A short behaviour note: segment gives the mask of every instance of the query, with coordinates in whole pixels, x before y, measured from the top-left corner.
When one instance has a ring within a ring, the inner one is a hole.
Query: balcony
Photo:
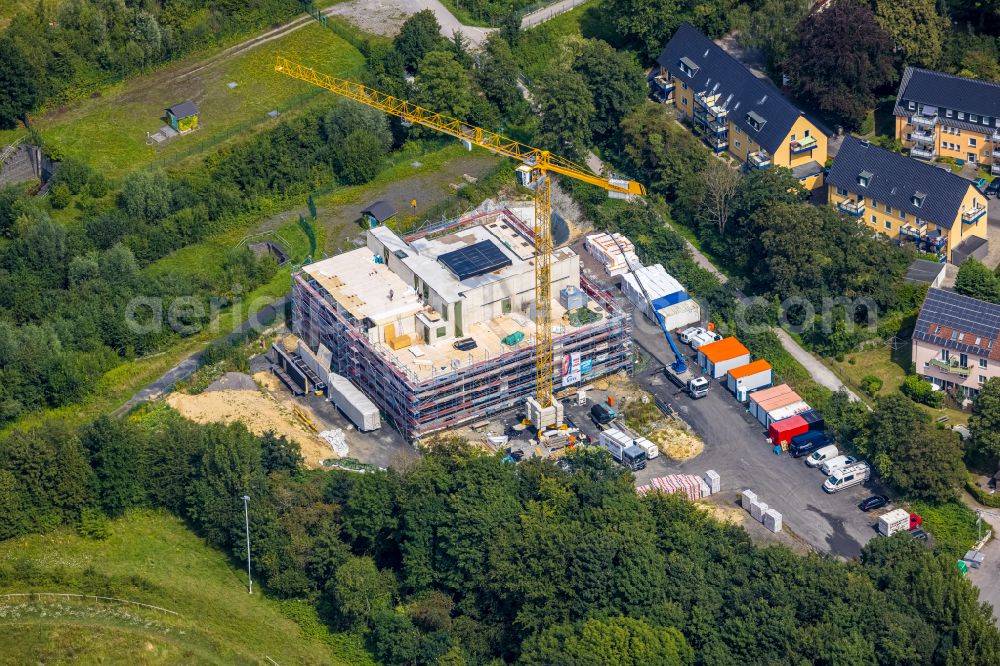
[[[899,234],[904,237],[915,240],[920,240],[926,236],[926,223],[915,225],[903,225],[900,227]]]
[[[935,149],[926,149],[915,146],[910,149],[910,156],[920,159],[931,159],[935,157],[936,153]]]
[[[929,142],[933,142],[935,139],[936,133],[933,128],[929,129],[919,128],[910,135],[914,141]]]
[[[972,368],[968,366],[960,366],[957,360],[950,360],[946,361],[939,358],[933,358],[926,363],[928,365],[943,371],[946,373],[959,375],[965,377],[969,376],[972,372]]]
[[[865,210],[865,205],[863,199],[860,203],[853,200],[846,200],[837,203],[837,208],[844,213],[856,217],[864,216]]]
[[[993,142],[996,142],[1000,143],[1000,131],[994,130],[990,138]]]
[[[995,159],[1000,159],[1000,146],[996,147],[994,147],[991,151],[991,156]]]
[[[752,168],[763,169],[771,165],[771,159],[766,151],[761,150],[756,152],[750,153],[748,156],[748,163]]]
[[[994,175],[1000,175],[1000,163],[995,163],[991,165],[991,174]]]
[[[936,114],[931,116],[921,115],[915,115],[910,118],[910,122],[913,126],[931,128],[935,127],[938,121],[938,117]]]
[[[799,154],[809,152],[815,149],[817,145],[816,139],[810,136],[799,140],[790,141],[790,152],[793,154]]]
[[[962,221],[965,223],[970,224],[974,223],[986,214],[987,210],[984,206],[966,211],[962,213]]]

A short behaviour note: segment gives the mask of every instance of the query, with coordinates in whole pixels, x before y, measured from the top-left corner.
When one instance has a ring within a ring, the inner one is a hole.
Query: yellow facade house
[[[925,161],[943,157],[988,167],[993,175],[1000,175],[1000,84],[911,67],[907,67],[902,78],[894,110],[896,138],[909,150],[912,157]]]
[[[868,227],[901,243],[914,243],[918,250],[935,254],[941,259],[959,264],[969,257],[984,259],[988,250],[986,197],[968,180],[939,168],[875,146],[851,136],[846,136],[827,177],[828,202],[843,214],[862,220]]]
[[[680,118],[691,124],[695,131],[715,153],[728,152],[750,168],[767,168],[774,165],[790,168],[806,189],[822,187],[824,166],[827,159],[827,133],[786,98],[770,83],[757,77],[738,61],[686,22],[680,26],[658,58],[659,70],[654,79],[656,97],[662,102],[674,105]]]

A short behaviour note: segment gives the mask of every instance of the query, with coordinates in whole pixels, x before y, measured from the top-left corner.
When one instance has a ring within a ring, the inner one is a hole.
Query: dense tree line
[[[64,160],[53,181],[52,207],[75,205],[80,211],[80,224],[64,225],[53,221],[43,200],[33,199],[17,189],[0,190],[0,232],[10,240],[0,248],[0,424],[34,409],[70,404],[83,398],[102,374],[124,360],[159,350],[178,335],[189,335],[208,322],[214,297],[218,306],[228,306],[237,293],[247,293],[272,278],[277,267],[270,258],[257,259],[245,247],[223,256],[216,278],[208,278],[172,270],[144,271],[144,267],[171,252],[206,238],[237,217],[268,209],[274,198],[302,197],[320,185],[366,183],[382,169],[395,140],[384,115],[356,105],[344,103],[283,123],[257,137],[208,156],[203,167],[176,174],[153,170],[131,172],[120,184],[110,183],[80,162]],[[171,309],[183,297],[198,297],[203,307]],[[140,326],[129,326],[128,315]]]
[[[686,500],[658,495],[637,497],[631,476],[600,450],[585,450],[569,455],[567,470],[540,459],[513,466],[495,456],[467,452],[459,441],[445,442],[405,472],[311,472],[301,469],[297,446],[270,435],[256,438],[240,426],[196,426],[166,409],[135,421],[98,420],[78,433],[53,424],[0,439],[0,493],[9,509],[3,536],[77,523],[85,514],[89,524],[138,506],[164,507],[183,517],[212,544],[240,560],[245,557],[241,495],[251,495],[252,563],[270,595],[311,598],[332,627],[362,633],[374,657],[384,664],[525,663],[716,665],[751,663],[991,664],[1000,650],[1000,634],[951,559],[935,555],[908,537],[872,540],[859,562],[848,564],[817,556],[801,557],[782,547],[756,548],[742,529],[717,523]],[[89,530],[99,538],[108,528]]]
[[[237,4],[223,0],[206,2],[153,0],[141,3],[129,3],[113,0],[64,0],[57,3],[41,3],[17,13],[0,37],[0,129],[10,128],[41,102],[77,97],[101,86],[238,33],[288,19],[299,12],[299,4],[274,0],[254,0]]]

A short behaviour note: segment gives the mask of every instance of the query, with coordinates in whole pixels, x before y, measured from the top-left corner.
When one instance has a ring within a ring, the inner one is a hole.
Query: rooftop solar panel
[[[464,248],[440,255],[437,259],[452,272],[459,281],[495,271],[508,266],[512,265],[512,261],[491,240],[483,240]]]

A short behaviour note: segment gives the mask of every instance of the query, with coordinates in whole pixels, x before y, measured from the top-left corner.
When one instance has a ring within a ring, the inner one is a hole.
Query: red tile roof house
[[[917,372],[927,381],[954,393],[960,386],[964,388],[966,400],[974,399],[982,386],[989,378],[1000,377],[1000,306],[945,290],[932,288],[928,292],[912,336],[912,356]]]

